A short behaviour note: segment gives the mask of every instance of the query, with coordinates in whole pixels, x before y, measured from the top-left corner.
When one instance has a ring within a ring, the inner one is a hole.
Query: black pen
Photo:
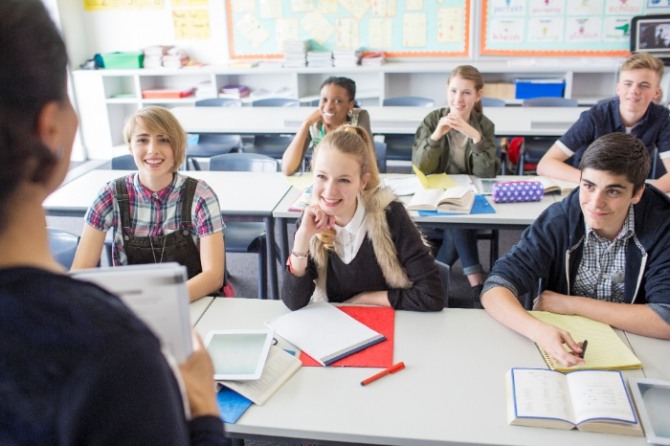
[[[582,349],[581,354],[580,352],[579,357],[583,359],[585,355],[586,349],[588,344],[588,340],[584,340],[581,347]]]
[[[538,297],[542,294],[543,290],[543,279],[541,276],[538,280],[538,286],[537,291],[536,298]]]

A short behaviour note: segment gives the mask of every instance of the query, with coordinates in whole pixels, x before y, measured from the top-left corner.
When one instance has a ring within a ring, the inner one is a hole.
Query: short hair
[[[341,152],[354,156],[359,162],[361,177],[367,173],[370,173],[370,179],[366,185],[365,190],[375,189],[380,183],[380,176],[375,153],[374,145],[370,137],[365,129],[361,127],[345,124],[332,131],[327,133],[315,149],[312,157],[311,164],[312,170],[314,170],[315,163],[320,153],[328,148],[333,148]]]
[[[649,152],[644,143],[633,135],[621,132],[615,132],[601,136],[589,145],[581,159],[579,167],[582,171],[587,168],[609,172],[616,175],[624,175],[634,186],[634,194],[643,186],[649,174],[651,162]]]
[[[68,100],[66,77],[67,55],[64,42],[41,0],[1,0],[0,5],[0,45],[2,56],[0,67],[0,230],[4,229],[10,211],[7,204],[12,198],[20,184],[26,181],[37,183],[46,182],[58,161],[58,156],[46,147],[37,133],[36,123],[45,106],[53,102],[63,104]]]
[[[354,81],[350,78],[344,77],[331,76],[324,80],[321,85],[319,89],[320,91],[324,86],[333,84],[343,88],[347,91],[350,101],[355,101],[356,91],[356,85]]]
[[[174,155],[175,163],[172,171],[177,172],[184,162],[186,154],[186,134],[180,123],[168,109],[158,106],[148,106],[138,111],[127,119],[124,126],[123,133],[125,143],[130,147],[131,139],[136,126],[139,124],[146,128],[149,132],[162,134],[167,137],[172,147]]]
[[[458,77],[467,80],[471,81],[474,83],[476,91],[481,91],[484,87],[484,81],[483,77],[479,71],[474,66],[468,65],[460,65],[455,68],[451,72],[449,76],[447,82],[447,86],[453,78]],[[483,109],[482,107],[481,100],[475,104],[474,109],[481,113]]]
[[[642,69],[648,69],[653,71],[657,74],[659,82],[663,78],[664,70],[664,63],[658,58],[648,53],[642,52],[641,53],[637,53],[630,56],[624,61],[620,69],[619,73],[627,71]]]

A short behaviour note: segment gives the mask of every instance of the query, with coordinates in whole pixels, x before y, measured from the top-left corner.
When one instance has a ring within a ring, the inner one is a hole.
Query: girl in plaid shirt
[[[187,267],[189,296],[192,301],[222,289],[224,274],[224,256],[223,225],[216,193],[202,180],[197,180],[177,173],[184,161],[186,149],[186,134],[176,118],[165,108],[152,106],[141,110],[127,120],[124,129],[124,139],[139,171],[110,182],[104,186],[88,211],[85,225],[72,269],[94,267],[98,264],[107,231],[113,229],[113,265],[120,265],[175,261]]]

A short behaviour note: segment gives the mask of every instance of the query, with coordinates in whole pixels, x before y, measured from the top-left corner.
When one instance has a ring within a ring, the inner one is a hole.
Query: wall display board
[[[283,58],[283,41],[309,41],[311,49],[328,51],[361,49],[366,52],[384,51],[387,57],[470,57],[470,34],[471,0],[226,0],[226,6],[229,52],[231,59]]]
[[[511,56],[623,56],[629,55],[630,45],[630,23],[633,16],[662,13],[669,10],[670,5],[667,1],[653,0],[483,0],[482,9],[482,26],[480,30],[480,55]]]

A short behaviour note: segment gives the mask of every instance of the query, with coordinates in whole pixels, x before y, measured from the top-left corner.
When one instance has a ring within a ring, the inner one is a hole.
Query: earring
[[[351,108],[347,113],[348,118],[351,118],[353,115],[353,111]]]

